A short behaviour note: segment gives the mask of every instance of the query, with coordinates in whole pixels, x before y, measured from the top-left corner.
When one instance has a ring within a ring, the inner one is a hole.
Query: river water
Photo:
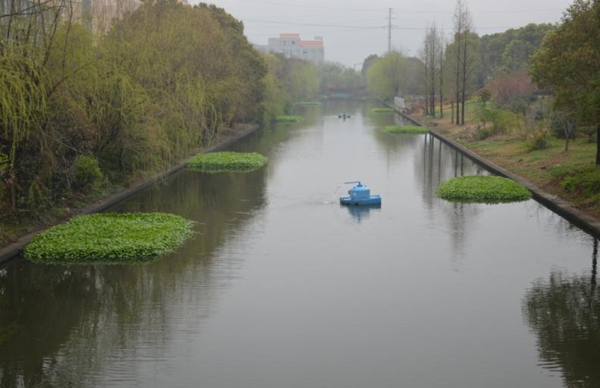
[[[201,174],[184,171],[117,206],[114,211],[168,211],[196,221],[196,236],[176,252],[150,264],[129,266],[43,266],[20,259],[0,268],[0,387],[104,387],[315,388],[404,387],[413,388],[600,387],[600,312],[596,278],[597,243],[593,238],[534,201],[497,205],[454,204],[435,198],[438,184],[458,175],[488,174],[481,168],[427,135],[388,135],[378,128],[401,119],[390,114],[371,115],[368,104],[333,100],[320,107],[305,109],[305,123],[262,130],[239,142],[232,150],[262,152],[271,159],[267,167],[249,174]],[[343,208],[337,201],[350,187],[341,183],[360,179],[384,199],[381,209]],[[336,115],[344,110],[353,116],[345,122]]]

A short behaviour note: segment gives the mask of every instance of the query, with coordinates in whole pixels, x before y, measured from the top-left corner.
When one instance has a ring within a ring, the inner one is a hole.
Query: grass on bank
[[[283,115],[285,116],[279,116],[275,117],[275,122],[284,123],[300,123],[304,121],[304,118],[301,116],[287,115]]]
[[[188,161],[188,169],[193,171],[213,173],[230,172],[249,172],[260,168],[267,163],[268,158],[258,153],[219,152],[214,153],[200,154],[195,156]]]
[[[473,203],[486,203],[490,204],[497,203],[515,202],[528,200],[533,196],[527,188],[512,180],[506,178],[495,176],[465,176],[451,179],[440,186],[437,191],[437,195],[441,198],[451,201]]]
[[[393,113],[394,111],[394,109],[390,108],[373,108],[372,110],[371,108],[371,113],[378,114],[389,113]]]
[[[86,264],[109,263],[131,263],[148,261],[172,251],[178,247],[193,234],[193,222],[175,215],[162,213],[103,213],[77,216],[66,223],[49,229],[36,236],[31,243],[26,246],[24,254],[27,259],[37,263],[50,263],[61,264],[65,263]]]
[[[530,181],[544,191],[563,198],[588,215],[600,218],[600,170],[594,167],[596,148],[595,138],[590,138],[583,132],[578,133],[576,138],[569,144],[569,151],[565,153],[565,140],[555,137],[549,132],[543,149],[532,149],[528,140],[523,138],[522,129],[511,127],[506,133],[492,136],[482,139],[473,135],[477,130],[478,121],[475,115],[478,102],[468,101],[466,114],[466,126],[460,127],[450,123],[450,106],[445,105],[445,119],[434,119],[417,114],[413,115],[439,132],[459,142],[479,155]]]
[[[427,127],[412,125],[391,125],[384,127],[384,132],[392,134],[425,134],[429,132]]]

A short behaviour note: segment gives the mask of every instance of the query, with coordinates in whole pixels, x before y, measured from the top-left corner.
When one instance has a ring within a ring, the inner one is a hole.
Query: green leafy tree
[[[597,139],[596,166],[600,165],[600,38],[600,1],[596,0],[592,2],[581,0],[576,0],[572,6],[567,10],[561,24],[547,35],[540,50],[532,58],[531,74],[536,82],[542,87],[552,88],[556,94],[555,107],[575,112],[581,125],[596,126]]]
[[[383,57],[375,61],[370,67],[367,74],[367,86],[370,92],[376,96],[385,99],[393,98],[396,96],[401,96],[405,88],[408,84],[409,76],[409,67],[407,59],[400,52],[391,52]]]

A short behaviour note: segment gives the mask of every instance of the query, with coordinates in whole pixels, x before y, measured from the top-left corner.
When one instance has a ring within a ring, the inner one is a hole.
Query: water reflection
[[[553,271],[548,280],[537,280],[526,294],[523,304],[523,313],[527,322],[537,335],[537,344],[542,366],[550,370],[560,372],[567,387],[600,387],[600,369],[597,364],[600,357],[600,300],[597,289],[598,240],[594,239],[592,251],[592,267],[590,273],[579,275],[571,275],[564,271]]]
[[[346,206],[340,205],[340,207],[345,207],[355,222],[360,223],[369,219],[372,211],[375,212],[381,212],[381,205],[363,206]]]
[[[266,169],[247,174],[201,174],[184,171],[115,207],[111,211],[143,212],[162,211],[181,215],[196,221],[196,235],[176,252],[147,265],[125,266],[43,266],[19,260],[1,269],[0,276],[0,387],[87,386],[109,365],[121,367],[123,375],[135,374],[141,365],[131,361],[134,355],[149,360],[167,359],[168,343],[173,333],[181,331],[180,322],[187,319],[198,323],[210,316],[221,289],[230,285],[243,263],[235,247],[236,234],[243,232],[246,225],[253,223],[253,233],[258,233],[255,221],[265,203],[265,183]],[[215,263],[213,258],[226,243],[230,259]]]

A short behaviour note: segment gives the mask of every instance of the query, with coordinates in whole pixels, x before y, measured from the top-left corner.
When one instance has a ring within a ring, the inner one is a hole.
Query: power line
[[[392,39],[392,17],[393,9],[391,8],[389,8],[388,13],[388,53],[391,53],[392,45],[391,43]]]
[[[280,2],[265,0],[239,0],[242,2],[255,3],[280,6],[297,7],[301,8],[322,9],[341,11],[346,11],[381,12],[389,11],[389,8],[354,8],[342,7],[316,6],[303,4]],[[551,12],[564,11],[564,8],[546,8],[544,9],[531,9],[505,10],[493,10],[471,11],[474,14],[490,14],[513,13],[524,13],[547,12]],[[403,10],[401,12],[411,14],[447,14],[451,15],[455,13],[453,10],[444,11],[424,10]]]
[[[322,24],[312,23],[291,22],[279,21],[275,21],[252,19],[242,19],[243,23],[249,22],[256,23],[279,24],[293,25],[306,26],[327,27],[338,28],[348,28],[367,29],[374,28],[374,29],[383,28],[380,26],[365,26],[343,25]]]
[[[343,11],[380,12],[386,11],[384,8],[379,9],[373,8],[356,8],[338,7],[318,6],[314,6],[302,4],[283,3],[264,0],[243,0],[242,2],[258,3],[263,4],[294,7],[304,8],[321,9]]]
[[[359,30],[360,30],[360,28],[357,28],[353,29],[334,30],[322,31],[302,31],[298,33],[305,34],[329,34],[334,33],[353,32]],[[273,36],[277,34],[271,33],[249,33],[251,34],[246,33],[247,36]],[[367,28],[362,28],[363,30],[370,29],[383,29],[387,27],[369,27]]]

